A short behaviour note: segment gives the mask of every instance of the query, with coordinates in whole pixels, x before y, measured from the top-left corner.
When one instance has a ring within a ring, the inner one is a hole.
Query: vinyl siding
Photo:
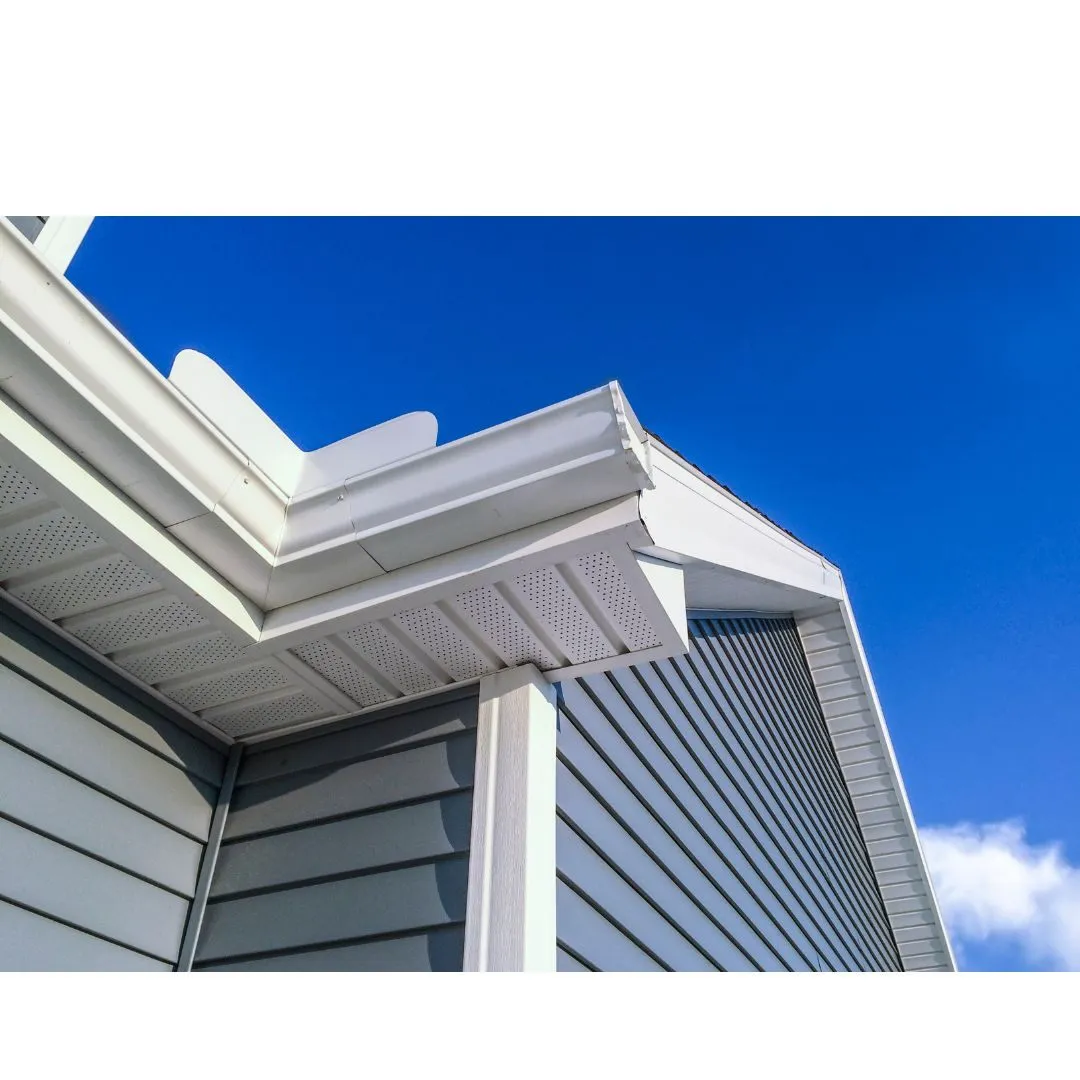
[[[170,970],[176,963],[224,766],[224,752],[197,737],[24,620],[0,613],[0,814],[0,970]]]
[[[462,969],[478,699],[474,688],[384,711],[324,734],[289,738],[250,751],[241,761],[195,958],[196,970],[458,970]]]
[[[784,617],[692,621],[690,651],[684,656],[561,684],[557,767],[557,925],[559,970],[897,970],[900,960],[793,622]]]
[[[931,888],[900,778],[894,774],[891,749],[878,704],[871,705],[867,692],[872,687],[857,655],[857,641],[842,611],[836,609],[799,619],[797,625],[818,699],[822,702],[827,726],[885,904],[906,970],[953,970],[955,965]]]

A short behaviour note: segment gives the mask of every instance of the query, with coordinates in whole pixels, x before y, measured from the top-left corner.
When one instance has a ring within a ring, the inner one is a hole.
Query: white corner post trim
[[[556,692],[534,665],[528,665],[496,673],[480,682],[480,692],[464,956],[465,971],[554,971],[556,954],[555,875]]]

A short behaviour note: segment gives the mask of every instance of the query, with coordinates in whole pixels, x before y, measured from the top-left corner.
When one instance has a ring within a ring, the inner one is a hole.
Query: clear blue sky
[[[1023,818],[1031,843],[1061,842],[1071,863],[1080,862],[1080,603],[1080,453],[1077,448],[1080,332],[1080,222],[1073,220],[380,219],[99,219],[94,224],[68,275],[162,371],[185,346],[212,355],[307,450],[404,412],[425,408],[438,415],[443,443],[618,378],[644,425],[839,565],[848,583],[917,819],[924,826]],[[1015,948],[964,944],[969,968],[1026,965]]]

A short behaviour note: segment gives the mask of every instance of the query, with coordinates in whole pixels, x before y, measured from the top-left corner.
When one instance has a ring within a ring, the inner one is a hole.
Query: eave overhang
[[[445,446],[435,446],[434,417],[412,413],[317,451],[303,454],[211,360],[183,353],[166,380],[8,223],[0,219],[0,581],[9,601],[146,688],[179,716],[225,742],[262,739],[477,680],[504,668],[534,663],[551,681],[678,654],[687,648],[687,610],[794,613],[824,714],[907,968],[949,970],[955,967],[892,748],[839,570],[643,432],[616,383]]]
[[[837,568],[654,439],[650,446],[654,488],[642,495],[642,520],[654,542],[648,551],[682,567],[689,618],[750,613],[793,615],[802,640],[808,667],[905,971],[956,971],[956,964],[918,837],[917,828],[843,578]]]
[[[411,414],[309,454],[302,453],[212,361],[191,352],[180,354],[170,379],[164,379],[8,222],[0,220],[0,327],[6,337],[0,367],[2,392],[45,433],[52,433],[108,483],[261,612],[271,611],[641,490],[650,484],[645,436],[615,383],[445,446],[434,446],[435,424],[430,414]]]
[[[640,517],[640,493],[651,486],[647,439],[615,383],[445,446],[434,446],[434,417],[413,413],[314,452],[304,454],[210,359],[183,353],[166,380],[10,227],[0,222],[0,457],[8,497],[0,502],[0,579],[13,599],[165,696],[196,721],[227,738],[257,738],[473,680],[504,668],[533,662],[553,680],[677,652],[686,646],[681,570],[639,551],[652,543]]]

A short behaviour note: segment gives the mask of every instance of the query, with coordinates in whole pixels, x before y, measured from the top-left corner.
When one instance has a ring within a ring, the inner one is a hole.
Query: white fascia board
[[[655,440],[651,444],[651,461],[655,487],[642,493],[642,518],[654,542],[649,554],[659,554],[671,561],[694,561],[798,589],[821,598],[839,598],[843,584],[836,568],[720,487]]]
[[[443,446],[435,447],[436,423],[430,413],[412,413],[313,452],[303,453],[215,362],[189,349],[178,356],[169,379],[193,405],[226,434],[289,495],[285,522],[277,545],[264,607],[272,610],[384,572],[388,572],[633,492],[651,484],[643,433],[615,383]],[[232,509],[228,497],[219,504],[219,512]]]
[[[279,550],[281,558],[297,558],[310,548],[347,540],[358,542],[388,570],[652,486],[645,449],[626,413],[625,404],[617,384],[608,385],[456,441],[359,474],[347,475],[322,489],[295,496],[289,507],[289,522]],[[447,543],[443,551],[416,548],[421,533],[438,533],[432,543]],[[340,523],[344,510],[350,527],[345,534]]]
[[[406,608],[419,607],[452,594],[503,580],[508,573],[521,574],[535,568],[565,561],[601,548],[638,547],[650,541],[638,514],[638,496],[630,495],[482,542],[324,595],[315,596],[267,613],[259,643],[251,648],[250,655],[267,654],[388,615]]]
[[[731,610],[787,613],[812,607],[828,599],[819,592],[811,592],[711,564],[688,561],[682,563],[688,607],[704,610]]]
[[[646,616],[651,624],[666,641],[675,638],[681,640],[684,649],[689,649],[689,635],[687,623],[687,607],[683,567],[653,557],[630,551],[623,557],[616,556],[624,575],[629,581],[634,582],[631,562],[643,580],[644,587],[635,589]]]
[[[888,729],[846,588],[841,581],[843,592],[840,608],[857,665],[859,669],[876,727],[887,758],[890,775],[898,801],[909,829],[924,886],[935,918],[938,941],[946,955],[952,970],[956,971],[956,960],[946,929],[919,837],[918,830]]]
[[[850,688],[853,696],[847,699],[857,703],[860,694],[867,704],[848,716],[830,719],[829,712],[836,702],[821,701],[831,736],[834,741],[865,723],[881,748],[886,768],[887,791],[896,799],[899,830],[910,847],[914,862],[916,885],[924,892],[932,932],[923,954],[940,954],[942,960],[932,965],[939,969],[956,971],[956,963],[921,845],[914,817],[846,588],[842,586],[842,592],[838,601],[793,614],[805,647],[807,638],[815,634],[829,634],[830,654],[846,645],[851,651],[855,677]],[[818,628],[830,618],[839,619],[838,630],[824,632]],[[814,654],[808,653],[807,660],[817,688],[818,680]],[[857,814],[862,793],[856,790],[851,792]],[[860,828],[881,829],[881,824],[864,825],[860,819]],[[883,810],[869,811],[875,822]],[[837,750],[843,771],[843,750]],[[866,845],[872,857],[874,841]],[[838,727],[845,729],[840,736],[833,729]],[[888,888],[887,884],[879,880],[879,888]],[[845,783],[853,783],[845,773]]]
[[[284,522],[287,496],[150,365],[63,276],[56,273],[11,225],[0,218],[0,324],[21,347],[4,348],[0,354],[0,375],[5,393],[167,527],[213,512],[228,497],[228,512],[270,556],[274,555]]]
[[[416,451],[434,437],[434,419],[417,413],[375,435],[366,433],[297,459],[294,446],[230,380],[205,358],[183,353],[175,382],[163,378],[10,224],[0,220],[0,325],[6,333],[0,364],[4,392],[223,577],[264,611],[286,606],[650,487],[647,440],[615,383],[446,446]],[[288,490],[322,482],[336,469],[343,475],[318,490]],[[389,452],[408,454],[403,461],[385,462]]]

